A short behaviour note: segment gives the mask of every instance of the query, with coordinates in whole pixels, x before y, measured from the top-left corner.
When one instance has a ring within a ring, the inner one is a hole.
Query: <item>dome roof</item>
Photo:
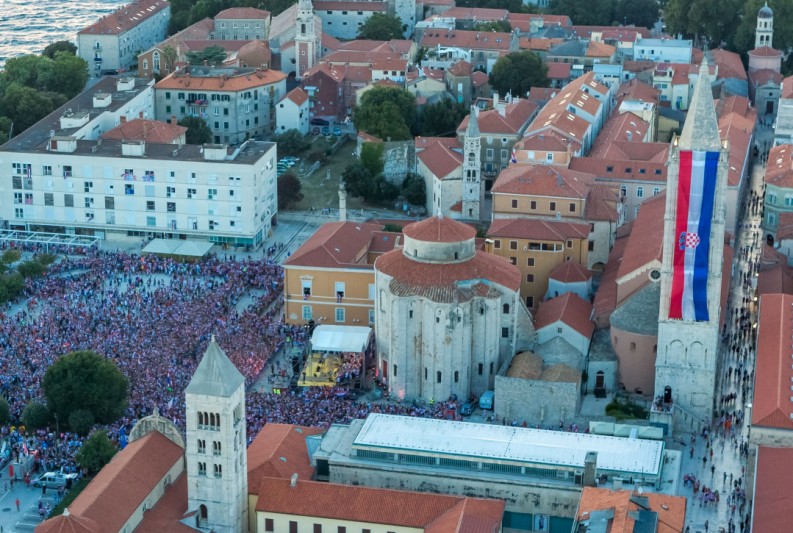
[[[763,7],[761,7],[758,13],[758,18],[764,19],[773,17],[773,12],[766,2]]]
[[[434,216],[418,222],[407,225],[403,230],[404,235],[417,241],[445,243],[462,242],[476,238],[476,231],[473,227],[446,217],[438,216]]]

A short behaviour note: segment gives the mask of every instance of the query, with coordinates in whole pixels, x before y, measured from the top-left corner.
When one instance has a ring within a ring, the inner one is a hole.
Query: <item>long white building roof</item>
[[[656,475],[660,474],[664,446],[662,441],[647,440],[486,424],[390,415],[375,413],[369,415],[353,443],[354,448],[389,450],[397,452],[452,456],[461,459],[467,458],[551,466],[583,468],[587,452],[597,452],[597,470]]]

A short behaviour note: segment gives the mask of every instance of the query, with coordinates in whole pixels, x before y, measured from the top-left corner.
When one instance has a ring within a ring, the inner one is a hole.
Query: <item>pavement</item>
[[[57,492],[53,489],[48,489],[46,494],[42,496],[42,488],[27,487],[20,481],[15,482],[13,490],[7,485],[8,477],[5,473],[0,480],[0,533],[12,533],[16,532],[25,533],[33,532],[35,528],[42,520],[38,511],[39,502],[52,508],[57,505]],[[16,506],[16,498],[20,501],[19,511]]]

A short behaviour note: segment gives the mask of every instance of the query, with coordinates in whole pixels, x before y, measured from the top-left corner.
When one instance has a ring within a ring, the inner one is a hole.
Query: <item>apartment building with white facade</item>
[[[99,75],[104,71],[124,70],[137,67],[137,54],[148,49],[166,38],[171,15],[171,4],[165,0],[137,0],[103,17],[91,25],[79,31],[77,37],[78,55],[88,63],[90,72],[94,75]]]
[[[286,74],[276,70],[267,69],[191,66],[178,70],[154,86],[156,115],[163,120],[179,121],[186,116],[201,117],[212,130],[214,143],[239,144],[250,138],[257,138],[272,133],[275,129],[276,114],[275,106],[286,94]]]
[[[268,234],[277,209],[275,164],[276,148],[274,143],[248,141],[235,149],[222,145],[179,145],[100,139],[101,134],[114,127],[127,117],[152,118],[153,94],[150,81],[105,78],[0,148],[0,228],[100,236],[104,238],[151,236],[170,238],[190,238],[242,245],[258,245]]]

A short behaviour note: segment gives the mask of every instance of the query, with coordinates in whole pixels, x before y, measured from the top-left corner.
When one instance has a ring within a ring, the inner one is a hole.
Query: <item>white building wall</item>
[[[126,156],[102,156],[90,153],[33,152],[29,153],[0,152],[0,195],[11,200],[0,203],[0,217],[14,227],[49,226],[69,229],[88,228],[104,232],[164,232],[208,239],[237,238],[260,242],[270,230],[272,217],[277,213],[277,189],[275,171],[276,146],[268,143],[268,149],[255,164],[195,160],[191,161],[179,160],[178,151],[172,160]],[[13,163],[31,164],[32,178],[28,181],[13,167]],[[143,181],[147,171],[153,174],[153,181]]]
[[[276,513],[268,513],[257,511],[257,531],[265,532],[265,519],[272,519],[275,532],[288,533],[291,521],[297,523],[297,531],[302,532],[314,531],[314,527],[318,525],[322,531],[337,532],[345,528],[352,532],[368,530],[372,533],[423,533],[423,529],[367,522],[361,522],[349,520],[342,520],[317,517],[291,515]]]
[[[634,45],[634,60],[649,60],[659,62],[691,64],[692,56],[692,41],[688,40],[668,39],[670,40],[650,39],[643,39],[639,38]]]
[[[577,350],[582,355],[588,354],[589,348],[589,344],[590,340],[578,332],[562,321],[557,321],[537,330],[537,340],[538,344],[543,344],[557,337],[561,337],[569,344]]]
[[[315,12],[322,20],[322,31],[333,37],[343,40],[352,40],[356,38],[362,25],[370,18],[375,11],[367,10],[329,10],[331,11],[317,9]],[[362,4],[362,8],[368,7]]]
[[[576,294],[585,300],[589,300],[591,295],[591,281],[572,282],[566,283],[549,277],[548,285],[548,289],[545,295],[546,299],[557,297],[567,293],[572,293]]]
[[[282,134],[291,129],[295,129],[305,136],[309,133],[309,102],[307,99],[302,105],[298,105],[288,98],[284,98],[276,105],[276,125],[278,134]]]

